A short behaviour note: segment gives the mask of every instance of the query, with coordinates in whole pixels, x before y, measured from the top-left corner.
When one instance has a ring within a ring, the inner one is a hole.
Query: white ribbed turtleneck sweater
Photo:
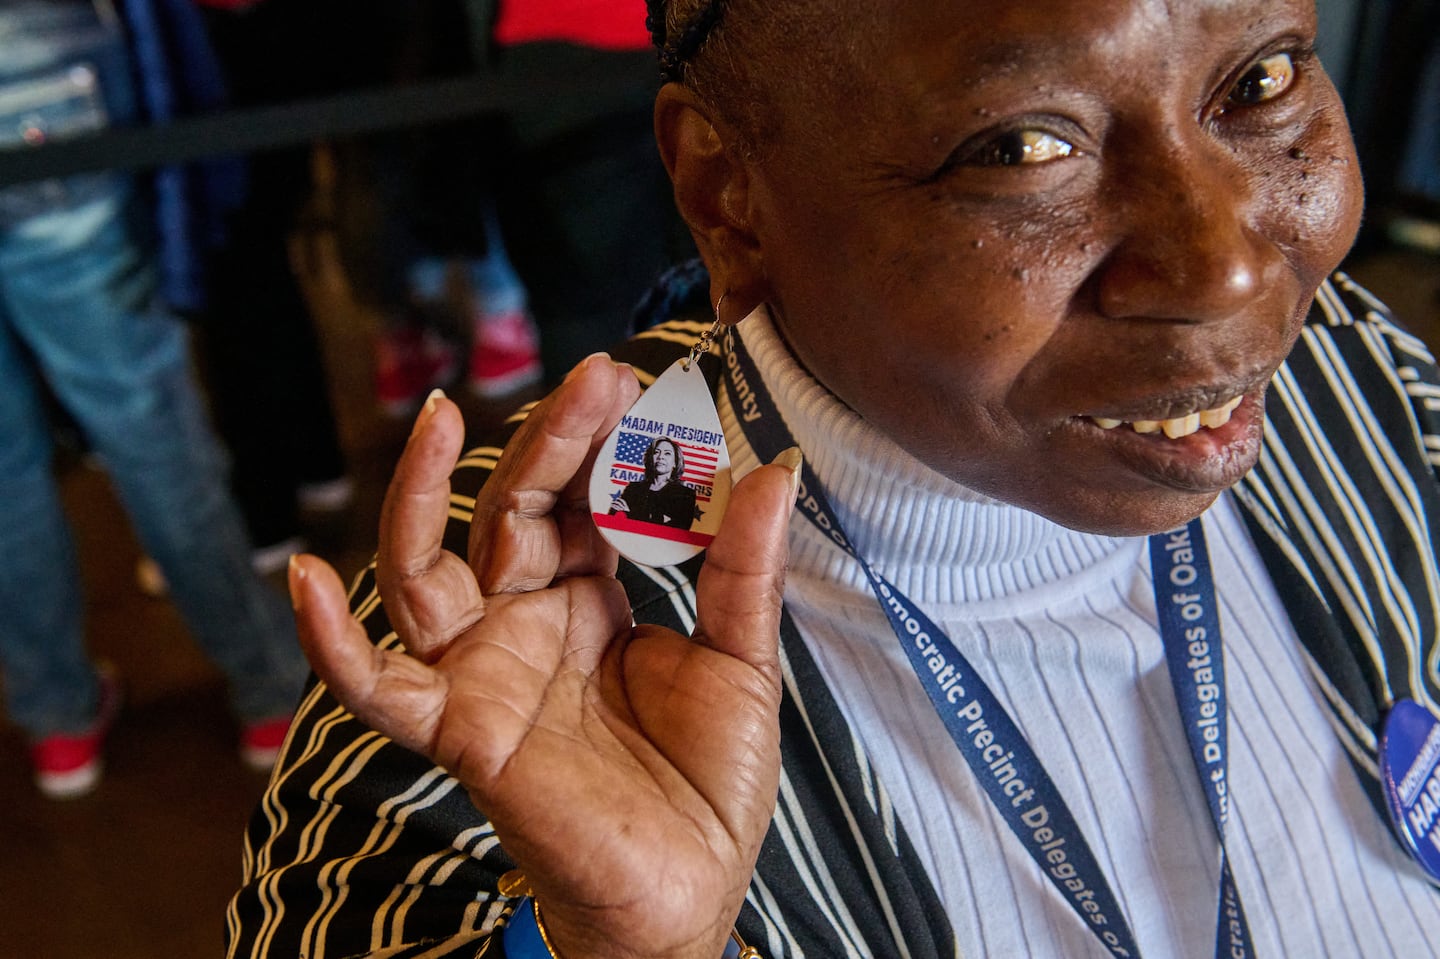
[[[1146,540],[1081,534],[967,490],[929,469],[861,420],[798,366],[762,308],[740,325],[742,339],[849,536],[877,570],[941,625],[1015,719],[1064,796],[1118,897],[1145,957],[1214,957],[1219,845],[1185,739],[1158,634]],[[1231,814],[1227,846],[1260,959],[1440,955],[1440,898],[1396,844],[1368,801],[1326,717],[1305,658],[1231,499],[1224,496],[1205,518],[1224,634],[1228,681]],[[981,790],[935,714],[859,567],[797,512],[792,518],[787,606],[938,890],[966,957],[1076,957],[1108,954],[1044,878]],[[721,416],[737,477],[759,465],[722,396]]]

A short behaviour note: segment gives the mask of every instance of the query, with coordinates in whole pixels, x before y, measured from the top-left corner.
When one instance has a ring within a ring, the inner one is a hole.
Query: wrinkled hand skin
[[[794,498],[793,471],[777,465],[762,467],[739,483],[698,582],[697,628],[690,637],[652,626],[635,626],[616,572],[618,557],[588,519],[588,476],[600,444],[640,393],[632,371],[601,354],[584,361],[526,420],[477,500],[467,559],[441,549],[452,471],[465,433],[456,405],[437,394],[421,412],[389,487],[381,519],[377,579],[384,606],[407,652],[378,650],[349,613],[343,586],[334,570],[314,556],[297,557],[289,574],[302,643],[318,675],[345,706],[370,726],[442,766],[462,783],[532,884],[553,944],[562,957],[716,957],[741,906],[773,810],[779,775],[778,709],[781,693],[777,650],[787,516]]]

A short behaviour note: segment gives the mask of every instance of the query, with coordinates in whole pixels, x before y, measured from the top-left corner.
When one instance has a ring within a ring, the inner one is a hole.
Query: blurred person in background
[[[29,737],[38,787],[52,798],[83,794],[100,780],[102,743],[119,707],[119,680],[87,657],[76,553],[52,472],[52,438],[45,397],[52,394],[107,470],[143,546],[168,578],[174,601],[198,643],[227,677],[232,707],[241,723],[241,755],[255,767],[268,768],[284,738],[305,670],[284,599],[251,569],[250,545],[227,486],[227,460],[213,433],[194,380],[186,328],[161,302],[149,217],[131,177],[108,170],[0,188],[0,554],[6,558],[0,577],[0,661],[8,718]],[[119,19],[107,3],[84,0],[8,0],[0,5],[0,145],[12,150],[131,122],[138,113],[130,61]]]
[[[231,207],[206,255],[206,303],[199,313],[207,378],[218,428],[234,459],[232,484],[255,549],[252,561],[260,572],[276,571],[303,545],[301,511],[341,509],[354,495],[340,443],[315,323],[291,263],[289,241],[314,190],[309,145],[256,152],[244,158],[243,201]],[[196,0],[204,14],[204,24],[221,66],[229,105],[240,109],[265,106],[346,89],[373,74],[365,55],[365,30],[347,27],[347,43],[321,42],[343,18],[347,25],[365,5],[328,0],[237,2],[230,0]]]
[[[538,381],[541,373],[537,330],[527,308],[527,293],[507,258],[497,221],[490,179],[480,158],[488,147],[486,121],[468,118],[385,132],[340,145],[339,222],[345,268],[362,301],[381,315],[374,356],[375,398],[380,409],[390,415],[409,415],[433,386],[453,384],[461,371],[461,352],[469,347],[468,382],[479,396],[508,396]],[[464,18],[455,0],[422,0],[414,3],[363,3],[350,6],[349,19],[369,41],[345,46],[346,56],[365,63],[364,84],[401,84],[474,72]],[[280,13],[288,4],[261,3],[292,24],[291,43],[304,48],[325,43],[324,18]]]
[[[649,106],[657,85],[639,0],[432,0],[406,5],[411,19],[391,57],[391,75],[398,80],[475,72],[498,79],[567,77],[579,63],[601,58],[614,75],[632,77],[631,93],[607,104],[576,84],[547,99],[543,109],[519,108],[375,139],[364,159],[375,238],[351,263],[388,320],[377,347],[377,398],[389,413],[412,413],[432,386],[449,386],[462,371],[470,391],[488,400],[509,397],[543,379],[556,380],[579,359],[627,334],[637,290],[674,258],[676,243],[686,248],[653,144]],[[449,307],[455,286],[461,287],[459,317]]]

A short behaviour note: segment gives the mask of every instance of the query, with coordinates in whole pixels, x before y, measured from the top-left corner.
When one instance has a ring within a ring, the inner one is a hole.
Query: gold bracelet
[[[762,959],[761,953],[757,949],[746,944],[737,929],[732,929],[731,938],[739,949],[736,959]]]
[[[553,959],[560,959],[559,953],[554,946],[549,937],[548,932],[543,922],[539,905],[538,900],[532,897],[532,904],[537,928],[545,947]]]

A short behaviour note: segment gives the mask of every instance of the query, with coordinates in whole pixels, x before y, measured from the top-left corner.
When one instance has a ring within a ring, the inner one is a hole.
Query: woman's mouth
[[[1091,438],[1104,437],[1104,446],[1125,464],[1127,472],[1165,488],[1193,492],[1216,491],[1234,484],[1249,470],[1258,457],[1263,430],[1263,393],[1246,402],[1247,392],[1209,399],[1205,408],[1180,411],[1171,406],[1166,417],[1150,419],[1136,413],[1133,419],[1087,415],[1076,418]]]
[[[1201,429],[1215,429],[1225,425],[1230,421],[1232,415],[1243,399],[1243,395],[1236,395],[1224,403],[1209,409],[1192,412],[1181,416],[1164,419],[1137,419],[1132,421],[1099,417],[1088,417],[1091,421],[1104,430],[1109,430],[1128,427],[1137,433],[1146,434],[1162,432],[1170,439],[1178,439],[1195,433]]]

